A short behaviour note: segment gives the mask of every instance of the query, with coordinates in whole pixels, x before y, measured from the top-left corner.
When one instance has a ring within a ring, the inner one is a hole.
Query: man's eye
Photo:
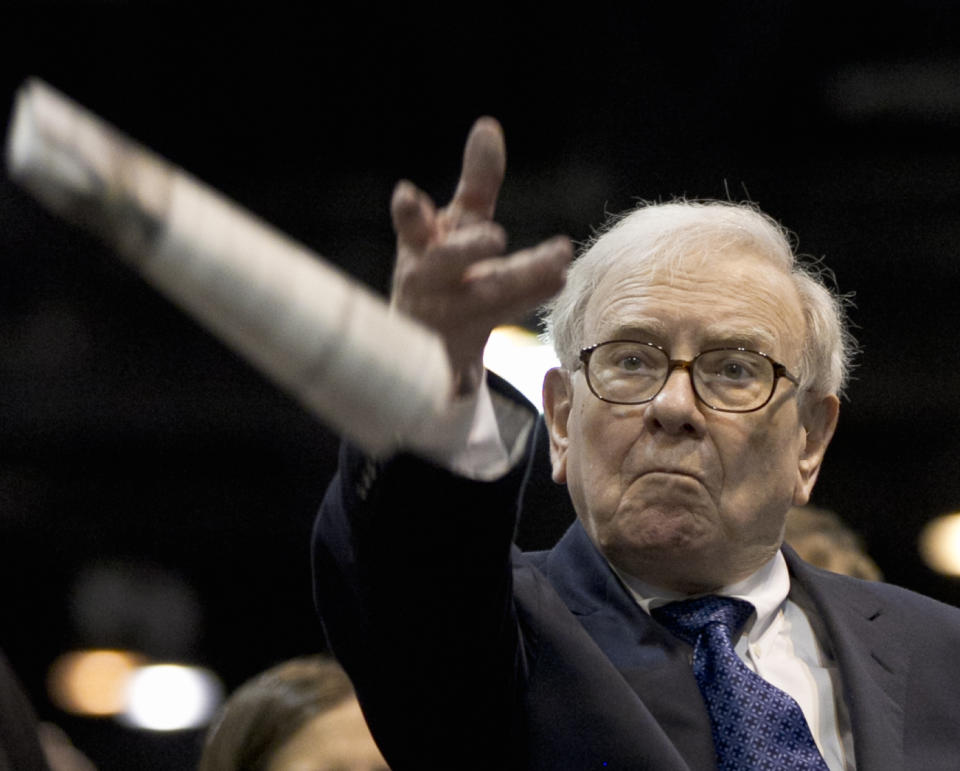
[[[633,374],[646,374],[657,367],[657,363],[652,358],[650,352],[633,352],[619,355],[615,360],[615,365],[618,371]]]
[[[754,378],[754,373],[753,368],[741,360],[729,359],[722,362],[717,369],[718,376],[730,381],[741,381]]]
[[[621,359],[619,365],[621,369],[628,371],[636,371],[647,368],[646,362],[639,357],[635,356],[628,356]]]

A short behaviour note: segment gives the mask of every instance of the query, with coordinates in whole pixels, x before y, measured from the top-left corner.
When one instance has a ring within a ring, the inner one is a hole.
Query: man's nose
[[[695,393],[689,368],[681,365],[674,365],[665,383],[659,392],[648,405],[644,417],[650,429],[663,431],[670,434],[687,434],[693,436],[701,436],[705,430],[705,420],[702,406]]]

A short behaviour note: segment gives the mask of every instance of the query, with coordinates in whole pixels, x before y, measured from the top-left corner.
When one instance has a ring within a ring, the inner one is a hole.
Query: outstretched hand
[[[397,254],[391,301],[394,306],[438,332],[444,340],[452,368],[456,392],[461,395],[475,392],[483,375],[483,350],[491,330],[497,325],[514,321],[560,290],[573,249],[567,237],[554,237],[532,248],[504,255],[507,240],[504,230],[492,219],[505,171],[506,155],[502,127],[493,118],[481,118],[475,123],[467,139],[459,183],[450,203],[439,211],[429,197],[408,181],[400,181],[394,191],[390,208],[397,237]]]

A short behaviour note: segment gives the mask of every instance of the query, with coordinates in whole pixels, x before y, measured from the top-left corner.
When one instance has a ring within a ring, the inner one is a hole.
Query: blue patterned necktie
[[[696,680],[709,712],[719,771],[771,770],[828,771],[827,765],[820,754],[801,710],[795,700],[750,670],[736,654],[732,640],[737,637],[753,610],[753,606],[745,601],[729,597],[707,596],[689,600],[670,603],[653,610],[652,615],[675,635],[694,647],[693,669]]]

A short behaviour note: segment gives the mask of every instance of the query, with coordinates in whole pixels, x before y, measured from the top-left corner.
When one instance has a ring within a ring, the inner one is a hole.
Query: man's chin
[[[611,562],[642,580],[648,580],[637,570],[652,570],[658,573],[669,571],[688,572],[692,566],[703,563],[717,553],[722,541],[704,517],[688,510],[671,510],[645,516],[643,522],[631,521],[627,527],[617,527],[600,531],[598,546]]]
[[[711,540],[717,538],[715,519],[705,506],[671,502],[655,503],[646,503],[641,507],[621,507],[606,528],[606,536],[602,539],[611,547],[619,550],[644,552],[683,551],[701,548]]]

